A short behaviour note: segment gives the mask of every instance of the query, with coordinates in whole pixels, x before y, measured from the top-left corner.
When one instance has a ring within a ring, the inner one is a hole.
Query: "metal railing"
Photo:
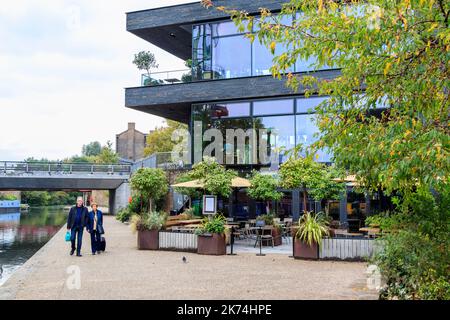
[[[192,82],[191,69],[184,69],[182,70],[166,71],[162,72],[158,72],[147,74],[143,74],[141,77],[141,86],[152,86],[167,85],[181,83]]]
[[[0,161],[0,175],[19,175],[41,173],[45,173],[50,175],[54,174],[67,175],[84,173],[89,174],[107,174],[112,175],[116,174],[121,175],[127,175],[131,174],[131,165],[117,164],[103,164],[81,163],[44,162],[26,162],[4,161]]]
[[[136,161],[132,167],[133,172],[141,168],[160,168],[166,170],[181,170],[189,167],[191,165],[188,163],[186,163],[178,158],[178,154],[170,152],[162,152],[160,153],[156,153],[146,158]],[[174,155],[176,156],[174,159]],[[186,155],[187,153],[183,154]]]

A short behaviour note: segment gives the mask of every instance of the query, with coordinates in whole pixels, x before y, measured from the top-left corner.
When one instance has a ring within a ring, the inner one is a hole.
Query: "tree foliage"
[[[309,194],[315,201],[320,201],[323,199],[338,199],[344,190],[344,184],[333,180],[338,176],[333,168],[314,161],[312,154],[306,154],[306,156],[300,156],[299,148],[295,148],[291,153],[287,161],[280,166],[279,174],[281,179],[281,186],[288,189],[300,189],[303,194],[303,200],[304,210],[307,210],[307,200]]]
[[[450,69],[450,36],[449,19],[450,5],[448,1],[428,0],[366,0],[362,1],[312,0],[292,0],[284,5],[280,15],[275,15],[266,9],[261,9],[261,16],[257,19],[245,12],[222,7],[217,8],[229,13],[241,29],[247,24],[248,31],[254,23],[258,25],[259,31],[255,34],[249,34],[250,41],[257,38],[271,50],[278,46],[289,48],[274,58],[273,75],[280,78],[287,73],[287,84],[295,90],[301,89],[307,96],[313,94],[326,95],[330,98],[316,108],[321,139],[313,147],[320,148],[326,146],[332,151],[336,164],[356,174],[366,187],[376,190],[380,187],[387,191],[398,190],[413,190],[417,183],[433,186],[437,184],[446,184],[450,165],[449,110]],[[290,74],[286,71],[299,59],[312,59],[311,68],[317,71],[325,66],[341,69],[340,75],[333,79],[324,79],[312,74]],[[369,116],[376,107],[390,107],[378,117]],[[287,25],[282,23],[282,18],[295,15],[299,18]],[[207,7],[214,5],[214,1],[203,1]]]
[[[132,190],[136,193],[139,198],[147,200],[148,206],[148,212],[153,212],[153,203],[157,201],[166,195],[168,191],[168,183],[166,175],[164,171],[160,169],[148,168],[141,168],[132,175],[130,182]],[[142,210],[142,204],[141,207]]]
[[[102,146],[101,146],[100,142],[96,141],[94,142],[92,142],[86,145],[83,145],[82,150],[82,155],[85,156],[89,157],[92,156],[96,156],[100,154],[102,150]]]
[[[147,136],[147,146],[144,150],[145,156],[149,156],[159,152],[172,152],[176,143],[172,141],[172,136],[175,130],[183,129],[187,130],[187,125],[171,120],[166,120],[167,126],[157,128],[153,131]]]
[[[142,51],[140,52],[134,56],[133,64],[135,64],[139,70],[146,70],[148,75],[150,75],[151,69],[159,67],[156,61],[154,54],[149,51]]]
[[[278,181],[275,177],[255,171],[250,179],[251,183],[251,187],[247,189],[247,193],[252,199],[264,201],[277,201],[281,199],[284,193],[278,191]]]
[[[199,179],[204,185],[204,190],[212,195],[216,195],[225,197],[229,197],[232,191],[232,179],[238,175],[235,171],[227,169],[223,166],[218,163],[215,158],[205,157],[203,161],[195,164],[189,174],[193,180]]]

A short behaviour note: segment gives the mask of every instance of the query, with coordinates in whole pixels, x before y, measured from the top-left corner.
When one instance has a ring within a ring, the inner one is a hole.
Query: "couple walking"
[[[70,255],[74,254],[76,249],[77,257],[82,257],[81,252],[83,233],[85,227],[87,231],[91,236],[91,246],[92,254],[100,253],[100,248],[101,236],[104,232],[103,227],[103,214],[98,208],[97,204],[93,202],[91,212],[84,206],[82,197],[77,197],[77,205],[71,208],[67,222],[67,228],[71,233],[71,248]],[[75,242],[77,243],[75,248]]]

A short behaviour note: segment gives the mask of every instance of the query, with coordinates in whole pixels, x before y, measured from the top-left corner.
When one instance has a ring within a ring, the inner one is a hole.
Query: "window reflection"
[[[272,155],[278,155],[277,163],[283,163],[287,158],[278,152],[282,150],[290,150],[300,143],[305,147],[311,146],[317,139],[318,129],[315,122],[317,115],[307,112],[326,99],[326,97],[313,97],[311,98],[297,98],[297,112],[302,114],[294,115],[294,99],[271,100],[248,102],[217,103],[193,105],[192,112],[192,120],[201,122],[204,134],[206,130],[213,128],[220,130],[223,136],[223,143],[224,157],[232,155],[234,164],[240,165],[245,164],[258,164],[272,168],[273,163],[269,164],[264,160],[273,159]],[[242,129],[245,134],[245,142],[244,147],[240,146],[237,140],[233,138],[234,142],[226,139],[228,129]],[[317,152],[316,162],[331,162],[331,156],[326,149]],[[252,145],[249,134],[248,129],[254,129],[256,147],[252,151]],[[210,141],[203,141],[203,149],[209,145]],[[266,159],[261,159],[259,155],[265,152]],[[268,149],[260,151],[260,147]],[[286,115],[274,115],[277,114],[286,113]]]
[[[293,99],[286,99],[284,100],[271,100],[254,102],[253,111],[254,115],[258,115],[283,114],[289,114],[293,113]]]
[[[272,152],[279,153],[285,150],[289,150],[295,147],[295,120],[293,116],[277,116],[273,117],[264,117],[255,119],[255,130],[263,129],[267,129],[267,133],[261,135],[261,138],[265,140],[269,150],[271,154]],[[281,163],[285,161],[286,159],[284,155],[280,153],[279,157],[279,162]],[[261,145],[261,142],[258,144]]]
[[[315,123],[317,116],[312,114],[305,114],[301,115],[296,115],[296,141],[297,145],[301,145],[306,148],[312,145],[318,139],[317,135],[319,131]],[[319,162],[331,162],[331,155],[329,154],[327,149],[317,151],[315,156],[315,160]]]
[[[215,79],[230,78],[243,77],[251,75],[251,44],[249,40],[243,36],[231,36],[233,37],[215,38],[213,40],[213,71]]]
[[[296,112],[299,113],[314,113],[315,111],[315,107],[316,107],[321,103],[328,99],[328,97],[308,97],[310,98],[305,98],[297,99],[297,108]]]

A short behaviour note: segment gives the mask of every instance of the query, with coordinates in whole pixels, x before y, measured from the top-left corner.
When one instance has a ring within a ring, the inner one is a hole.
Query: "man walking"
[[[75,251],[75,242],[77,239],[77,244],[76,249],[78,257],[81,257],[81,252],[83,232],[84,227],[86,226],[88,222],[89,214],[88,210],[83,204],[83,198],[78,196],[77,201],[77,205],[71,208],[68,218],[67,223],[67,229],[71,231],[71,250],[70,255],[73,255]]]

